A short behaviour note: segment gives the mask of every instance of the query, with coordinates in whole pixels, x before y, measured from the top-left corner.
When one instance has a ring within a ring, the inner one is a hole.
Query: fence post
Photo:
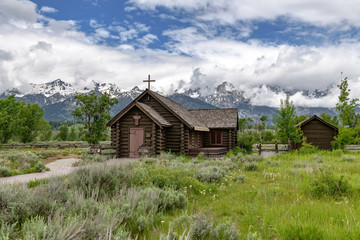
[[[276,139],[275,144],[275,152],[278,153],[278,143]]]
[[[259,155],[261,155],[261,150],[262,144],[260,140],[260,144],[258,146],[259,151]]]

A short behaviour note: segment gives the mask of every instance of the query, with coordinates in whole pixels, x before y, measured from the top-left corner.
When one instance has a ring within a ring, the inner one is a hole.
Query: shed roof
[[[226,109],[207,109],[189,110],[190,113],[199,120],[204,123],[207,127],[211,129],[218,128],[237,128],[238,124],[238,109],[234,108],[228,108]]]
[[[314,115],[304,120],[295,126],[297,127],[305,125],[310,122],[316,119],[317,120],[318,120],[324,124],[325,125],[329,126],[329,127],[334,129],[334,130],[338,131],[338,127],[335,126],[324,120],[316,115]]]

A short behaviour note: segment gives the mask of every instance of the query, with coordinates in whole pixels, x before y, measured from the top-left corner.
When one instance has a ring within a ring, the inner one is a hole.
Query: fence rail
[[[272,151],[276,152],[283,151],[289,151],[289,145],[284,143],[280,143],[274,142],[276,143],[264,143],[254,144],[252,147],[252,151],[257,152],[259,152],[260,155],[262,151]]]
[[[344,148],[346,150],[352,152],[360,152],[360,145],[345,145]]]
[[[94,146],[95,145],[91,146],[90,147],[90,153],[94,154],[107,155],[112,155],[116,154],[116,148],[112,146],[108,145],[100,145]],[[108,150],[112,150],[113,151],[108,151]]]
[[[28,149],[37,148],[80,148],[86,148],[90,146],[89,144],[85,143],[65,143],[51,144],[53,143],[47,144],[41,144],[37,143],[31,144],[21,144],[17,143],[15,144],[2,144],[0,145],[0,149],[25,149],[30,148]]]
[[[255,152],[259,152],[259,154],[264,151],[267,152],[271,151],[275,152],[282,151],[289,151],[290,149],[288,144],[282,143],[261,143],[257,144],[254,144],[252,147],[252,151]],[[360,152],[360,145],[345,145],[344,148],[344,150],[351,152]]]

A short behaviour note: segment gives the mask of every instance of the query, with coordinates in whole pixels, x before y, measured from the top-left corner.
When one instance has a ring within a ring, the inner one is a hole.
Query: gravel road
[[[67,159],[60,159],[56,161],[50,163],[45,166],[51,170],[39,173],[34,173],[0,178],[0,186],[6,184],[23,183],[28,182],[32,180],[48,178],[55,176],[68,174],[73,171],[80,167],[72,167],[72,164],[80,160],[75,158],[74,158],[71,158]],[[117,165],[117,164],[133,162],[137,160],[138,159],[128,158],[122,158],[120,159],[111,159],[106,162],[106,164],[113,165]]]

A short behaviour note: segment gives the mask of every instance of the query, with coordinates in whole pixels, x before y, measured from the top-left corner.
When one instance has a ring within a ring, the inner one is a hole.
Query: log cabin
[[[237,109],[215,109],[187,110],[181,105],[153,91],[148,88],[106,124],[111,128],[111,146],[116,149],[117,157],[125,157],[136,158],[142,156],[155,156],[159,154],[163,151],[189,155],[196,155],[202,151],[207,155],[218,155],[225,154],[228,150],[233,148],[237,145],[238,113]]]
[[[315,146],[316,146],[320,149],[328,150],[332,150],[332,146],[331,143],[334,139],[335,135],[336,137],[338,133],[338,128],[317,116],[315,115],[314,115],[298,124],[297,127],[300,127],[303,133],[303,136],[305,136],[308,142]]]

